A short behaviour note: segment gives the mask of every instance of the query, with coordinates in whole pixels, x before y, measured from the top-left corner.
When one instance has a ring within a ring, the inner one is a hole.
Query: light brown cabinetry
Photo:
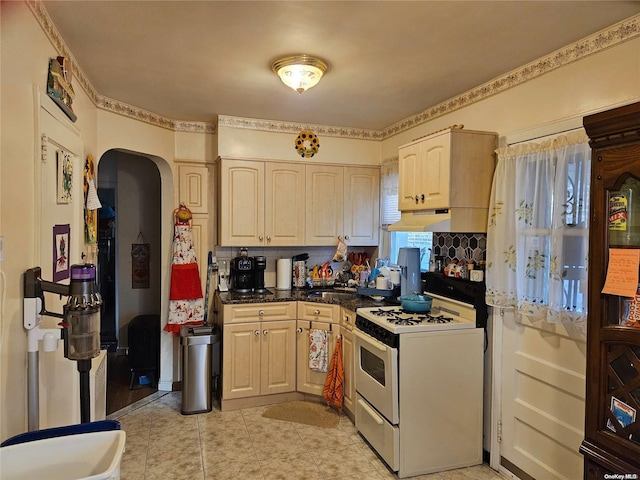
[[[355,413],[355,384],[354,380],[355,366],[355,357],[354,342],[352,330],[355,323],[356,313],[343,307],[341,309],[341,321],[342,347],[344,374],[344,400],[343,407],[351,413]]]
[[[584,124],[592,148],[590,241],[589,262],[589,284],[587,342],[587,373],[585,438],[580,448],[585,457],[584,479],[623,478],[638,478],[640,474],[640,327],[632,321],[638,317],[638,295],[631,297],[601,292],[608,274],[618,268],[612,264],[614,257],[635,256],[635,261],[628,263],[633,270],[638,268],[637,256],[640,249],[640,209],[637,204],[640,193],[640,102],[583,118]]]
[[[328,372],[319,372],[309,367],[310,349],[310,329],[326,330],[328,338],[328,364],[333,353],[340,330],[339,313],[341,308],[337,305],[308,302],[298,302],[297,341],[298,346],[297,363],[297,391],[299,392],[322,396]]]
[[[208,192],[209,172],[207,165],[185,164],[178,164],[179,192],[179,203],[184,203],[187,208],[194,214],[205,214],[209,212]]]
[[[310,368],[309,364],[310,356],[310,329],[323,330],[327,332],[328,342],[328,360],[327,367],[328,367],[340,330],[339,324],[323,322],[312,322],[304,320],[297,320],[297,327],[297,390],[298,392],[322,396],[328,373],[329,372],[323,372]]]
[[[334,246],[339,238],[359,246],[377,246],[379,238],[379,191],[380,173],[377,167],[348,167],[332,165],[311,165],[299,163],[226,159],[220,159],[218,163],[218,244],[222,246],[300,246],[305,245]]]
[[[221,159],[219,163],[219,218],[218,241],[221,246],[292,246],[304,244],[304,216],[305,174],[304,165],[275,162],[249,161]]]
[[[222,401],[227,400],[295,391],[296,379],[296,339],[295,302],[274,302],[261,304],[224,305],[223,309]]]
[[[379,194],[380,172],[378,168],[355,167],[346,167],[330,165],[306,165],[306,185],[307,189],[306,206],[306,232],[305,239],[307,245],[335,245],[337,240],[341,239],[352,245],[364,246],[377,245],[379,237]]]
[[[435,210],[453,208],[488,208],[490,192],[495,164],[494,159],[494,152],[497,146],[497,133],[450,128],[416,140],[399,148],[399,210],[404,211]]]
[[[197,258],[199,262],[206,261],[212,243],[210,233],[210,203],[208,199],[209,191],[209,168],[205,165],[176,162],[178,175],[178,203],[183,203],[192,212],[191,231]],[[200,268],[201,283],[204,292],[206,284],[206,268]]]

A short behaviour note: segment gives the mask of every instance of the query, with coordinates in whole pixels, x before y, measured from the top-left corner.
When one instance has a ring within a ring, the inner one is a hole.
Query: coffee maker
[[[248,248],[241,248],[240,255],[232,259],[230,263],[231,267],[230,274],[231,289],[235,292],[240,293],[251,293],[253,290],[255,282],[255,262],[254,258],[248,256]]]

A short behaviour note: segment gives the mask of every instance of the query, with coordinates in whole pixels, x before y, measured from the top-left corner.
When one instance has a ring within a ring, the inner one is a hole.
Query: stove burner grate
[[[432,323],[448,323],[452,322],[453,318],[451,317],[446,317],[442,315],[428,315],[427,322]]]
[[[417,324],[422,322],[422,318],[406,318],[395,316],[388,318],[388,322],[398,325],[412,325]]]
[[[370,313],[377,316],[396,316],[404,312],[402,310],[401,308],[396,308],[389,310],[385,310],[381,308],[376,309],[378,310],[371,310]]]

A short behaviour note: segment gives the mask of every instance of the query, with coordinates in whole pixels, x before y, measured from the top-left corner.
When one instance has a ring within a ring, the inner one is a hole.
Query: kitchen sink
[[[327,291],[320,292],[311,292],[307,297],[311,299],[313,298],[332,299],[342,299],[346,300],[355,299],[356,295],[352,293]]]

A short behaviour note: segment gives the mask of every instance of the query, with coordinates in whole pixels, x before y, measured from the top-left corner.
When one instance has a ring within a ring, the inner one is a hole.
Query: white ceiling
[[[243,117],[380,130],[640,12],[639,1],[226,1],[145,1],[44,1],[44,7],[91,84],[100,95],[176,120],[214,122],[218,114]],[[319,85],[301,95],[283,85],[270,68],[274,59],[294,53],[307,53],[327,59],[331,68]]]

